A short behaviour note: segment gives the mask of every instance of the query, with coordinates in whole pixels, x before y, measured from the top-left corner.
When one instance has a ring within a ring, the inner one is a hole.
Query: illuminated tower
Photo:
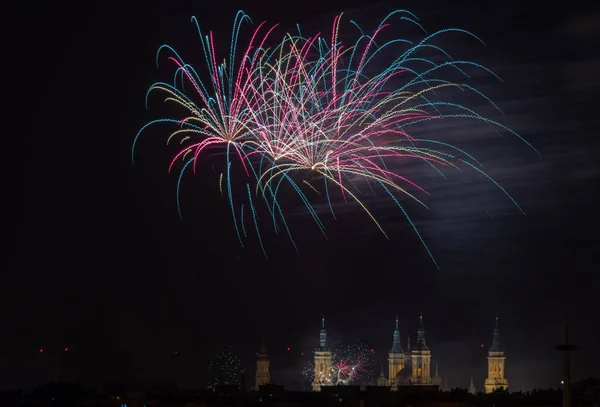
[[[260,386],[262,386],[271,383],[270,370],[270,362],[268,356],[267,350],[265,345],[264,340],[262,340],[260,349],[257,355],[256,367],[255,390],[259,390]]]
[[[398,322],[398,317],[396,317],[396,321],[395,330],[393,334],[393,345],[388,355],[389,374],[388,378],[390,386],[394,384],[394,380],[399,371],[403,369],[405,365],[404,360],[404,353],[401,347],[400,340],[400,336]]]
[[[322,318],[322,327],[320,333],[320,346],[314,352],[314,360],[315,370],[314,372],[313,391],[320,391],[322,386],[331,385],[332,375],[332,352],[327,347],[327,334],[324,326],[325,320],[324,315]]]
[[[411,352],[412,365],[411,384],[416,385],[431,385],[432,382],[430,370],[431,352],[426,344],[425,337],[425,329],[423,323],[423,318],[421,313],[420,318],[420,324],[417,333],[417,342]]]
[[[493,332],[493,342],[491,347],[488,352],[488,376],[484,384],[486,394],[487,393],[492,393],[498,390],[502,390],[506,391],[508,388],[508,383],[505,377],[505,361],[504,352],[501,345],[499,326],[498,317],[496,317],[496,325]]]

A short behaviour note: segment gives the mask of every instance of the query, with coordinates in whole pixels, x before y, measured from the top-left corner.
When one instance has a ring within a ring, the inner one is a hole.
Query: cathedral
[[[377,386],[387,386],[392,391],[397,391],[399,387],[408,386],[434,386],[443,391],[448,391],[447,381],[443,381],[436,363],[435,374],[431,375],[431,361],[432,353],[426,342],[422,313],[419,318],[419,326],[417,332],[417,339],[415,345],[411,348],[410,335],[407,339],[407,347],[404,351],[401,344],[398,317],[396,317],[392,346],[388,354],[388,377],[386,378],[382,365],[380,374],[376,382]],[[484,386],[486,393],[491,393],[495,391],[508,389],[508,383],[505,377],[504,363],[505,359],[503,349],[501,345],[498,318],[496,318],[496,324],[493,334],[493,342],[488,353],[488,374]],[[333,356],[332,350],[327,347],[327,333],[325,329],[325,318],[322,316],[319,346],[314,352],[314,377],[312,385],[313,391],[320,391],[323,386],[329,386],[333,385],[332,378]],[[471,377],[471,381],[467,391],[472,394],[477,393]]]
[[[423,322],[423,315],[419,316],[419,327],[417,331],[417,340],[413,348],[410,343],[410,337],[408,337],[406,352],[402,349],[400,339],[400,334],[398,322],[398,317],[396,317],[396,325],[394,330],[392,347],[388,354],[388,371],[387,386],[391,387],[392,392],[398,390],[398,386],[425,386],[434,385],[441,387],[441,378],[438,371],[437,364],[434,378],[431,374],[431,351],[427,345],[425,335],[425,328]],[[383,383],[382,379],[379,383]]]
[[[419,320],[419,327],[417,331],[417,341],[411,348],[409,336],[406,351],[402,350],[398,321],[396,317],[396,328],[393,334],[393,343],[388,355],[388,378],[386,378],[382,368],[381,374],[377,380],[377,385],[390,387],[392,391],[397,391],[399,386],[442,386],[442,380],[436,364],[435,375],[431,375],[431,352],[426,342],[422,314]],[[321,321],[320,346],[314,351],[314,380],[312,385],[313,391],[320,391],[322,386],[332,385],[331,377],[333,358],[332,350],[327,347],[327,335],[324,323],[324,316]]]
[[[389,387],[391,391],[398,391],[399,387],[410,386],[428,386],[435,387],[443,391],[449,391],[447,380],[442,380],[436,363],[434,375],[431,371],[431,364],[432,352],[426,342],[425,328],[422,315],[420,315],[416,343],[411,348],[410,335],[407,339],[407,347],[405,351],[401,345],[398,316],[396,318],[392,346],[388,353],[388,376],[386,376],[382,365],[380,374],[376,381],[376,386]],[[501,343],[498,316],[496,318],[492,344],[488,351],[488,362],[487,377],[484,384],[485,393],[508,390],[508,382],[505,376],[505,360],[504,351]],[[317,392],[321,390],[323,386],[332,386],[335,382],[332,377],[333,369],[333,351],[327,345],[327,332],[325,328],[325,320],[324,315],[321,320],[321,328],[319,336],[319,347],[314,350],[314,375],[312,385],[312,390]],[[256,390],[265,385],[271,384],[270,364],[264,340],[257,355],[255,383]],[[477,390],[472,377],[467,391],[471,394],[476,394]]]

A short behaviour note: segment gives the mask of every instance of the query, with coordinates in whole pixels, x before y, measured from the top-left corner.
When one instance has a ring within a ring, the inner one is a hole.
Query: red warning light
[[[42,349],[41,347],[39,350],[40,353],[43,353],[44,351],[43,347]]]
[[[371,353],[374,353],[374,349],[372,348],[370,349]]]
[[[484,348],[484,344],[481,344],[481,348]]]
[[[289,347],[287,347],[287,351],[290,351],[292,349]]]
[[[68,352],[69,348],[67,347],[65,347],[64,350],[66,352]]]

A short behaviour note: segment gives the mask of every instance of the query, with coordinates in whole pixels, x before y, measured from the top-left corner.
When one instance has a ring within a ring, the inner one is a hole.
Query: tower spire
[[[492,393],[497,390],[508,391],[508,382],[505,376],[505,358],[501,340],[499,325],[499,319],[496,315],[495,322],[495,326],[493,332],[493,337],[492,344],[488,351],[488,375],[484,383],[485,393]]]
[[[471,375],[470,385],[469,383],[468,389],[468,393],[474,395],[476,394],[476,387],[475,387],[473,382],[473,378]]]
[[[314,352],[314,380],[312,386],[314,391],[321,391],[322,386],[327,386],[332,384],[332,379],[331,375],[332,369],[332,352],[327,349],[327,333],[325,329],[325,316],[322,314],[319,347]]]
[[[425,329],[423,323],[423,316],[421,312],[419,316],[419,326],[417,332],[417,342],[415,346],[411,351],[411,361],[412,367],[411,384],[424,385],[428,385],[432,384],[431,371],[431,352],[426,343],[425,338]]]
[[[326,316],[322,315],[322,328],[320,332],[320,348],[325,349],[326,347],[327,338],[327,334],[325,328],[325,317]]]
[[[395,329],[393,333],[393,343],[388,355],[389,376],[389,380],[388,385],[393,386],[395,382],[394,381],[397,375],[405,366],[405,355],[402,349],[400,341],[399,320],[398,316],[396,316],[395,323]]]
[[[490,349],[491,352],[502,352],[501,338],[500,334],[499,325],[499,318],[500,317],[496,316],[495,321],[495,327],[493,333],[493,340],[492,345]]]
[[[420,317],[419,328],[417,332],[417,340],[416,349],[419,350],[428,350],[425,339],[425,328],[423,324],[423,315],[421,312]]]
[[[391,350],[389,351],[392,353],[403,353],[403,351],[401,347],[398,317],[396,317],[395,326],[395,330],[393,334],[393,345]]]
[[[259,355],[268,355],[264,337],[261,337],[261,339],[259,351]]]

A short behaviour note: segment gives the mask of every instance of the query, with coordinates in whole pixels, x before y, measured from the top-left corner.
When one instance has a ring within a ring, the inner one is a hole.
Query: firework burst
[[[376,370],[376,364],[374,358],[374,351],[362,342],[358,341],[356,343],[340,347],[335,353],[333,363],[334,383],[340,385],[365,385],[370,383]]]
[[[407,197],[428,209],[426,205],[416,194],[429,195],[425,189],[393,168],[401,168],[410,161],[423,163],[441,175],[444,168],[474,169],[495,183],[481,168],[481,164],[466,152],[441,141],[415,138],[409,134],[409,129],[420,123],[445,119],[477,120],[503,130],[511,130],[467,107],[439,97],[449,91],[471,92],[496,107],[483,93],[468,84],[444,79],[441,73],[451,68],[468,78],[465,68],[475,68],[494,75],[490,70],[474,62],[455,60],[441,48],[430,44],[431,39],[445,33],[458,32],[479,39],[465,30],[447,29],[428,35],[418,43],[396,39],[376,45],[382,32],[390,26],[390,21],[394,15],[419,26],[414,15],[405,11],[397,11],[388,15],[370,37],[362,34],[354,44],[346,48],[337,40],[341,15],[335,18],[330,43],[319,35],[306,38],[291,35],[282,43],[276,63],[260,66],[264,80],[260,92],[266,102],[254,113],[257,139],[248,141],[269,163],[260,169],[261,175],[257,188],[274,209],[277,205],[277,196],[283,182],[291,184],[324,235],[326,227],[312,205],[308,195],[324,191],[334,220],[333,193],[337,190],[341,200],[355,202],[363,209],[387,238],[385,230],[367,206],[358,184],[361,180],[374,195],[374,187],[384,191],[398,207],[411,225],[437,267],[433,256],[407,212],[400,197]],[[378,58],[387,49],[393,49],[398,56],[390,63]],[[414,55],[425,49],[438,51],[438,55],[428,59]],[[375,65],[387,67],[368,77],[365,73],[367,68]],[[271,211],[275,226],[276,212]],[[318,184],[306,180],[314,179]]]
[[[159,48],[156,58],[158,63],[161,51],[169,51],[172,55],[167,58],[176,68],[172,84],[164,82],[157,82],[149,87],[146,97],[146,107],[150,93],[160,91],[165,95],[165,101],[176,105],[182,113],[179,118],[166,118],[154,120],[142,127],[135,138],[132,150],[132,160],[138,138],[148,126],[164,123],[174,124],[176,128],[167,139],[167,144],[178,142],[178,150],[167,169],[171,172],[176,162],[182,162],[177,187],[177,206],[180,217],[179,188],[183,174],[189,166],[196,174],[197,161],[201,153],[211,147],[222,146],[225,151],[225,171],[219,175],[219,189],[223,195],[223,181],[231,209],[234,225],[240,243],[243,248],[242,235],[245,231],[238,221],[238,216],[243,216],[243,204],[239,215],[233,200],[231,181],[231,155],[237,155],[246,174],[250,176],[252,170],[245,161],[242,142],[252,135],[252,129],[248,125],[252,110],[261,102],[249,94],[255,78],[261,76],[254,73],[256,63],[264,54],[263,44],[276,26],[270,28],[260,39],[258,34],[263,31],[264,21],[256,28],[238,64],[237,63],[238,38],[242,23],[251,19],[240,10],[235,18],[231,42],[229,58],[219,62],[215,49],[212,30],[208,35],[203,36],[197,19],[192,17],[199,34],[205,58],[207,74],[210,79],[209,83],[205,84],[196,70],[189,64],[169,45],[164,45]],[[249,206],[254,211],[251,196]]]
[[[209,380],[206,387],[214,390],[218,385],[239,385],[241,375],[245,372],[241,365],[240,359],[230,350],[217,353],[210,362],[208,366],[210,380]]]
[[[376,366],[373,349],[361,342],[360,340],[354,343],[340,346],[332,355],[332,372],[330,385],[368,385],[376,372]],[[315,369],[314,360],[309,360],[303,367],[301,373],[306,382],[310,384],[314,381],[314,371]]]
[[[311,359],[305,363],[301,371],[301,374],[304,379],[309,385],[309,386],[313,384],[314,378],[314,371],[315,369],[314,360]]]
[[[335,16],[330,36],[315,35],[289,34],[271,47],[266,43],[276,25],[266,30],[263,23],[256,28],[239,60],[235,60],[241,23],[250,18],[240,11],[235,19],[229,59],[217,64],[212,32],[203,38],[195,18],[205,55],[209,86],[205,85],[198,73],[167,45],[158,50],[169,50],[174,56],[169,58],[177,67],[173,84],[158,83],[151,86],[149,92],[156,90],[166,94],[166,101],[174,103],[185,113],[181,117],[155,120],[143,127],[133,143],[149,124],[175,123],[177,127],[167,141],[179,140],[180,147],[169,168],[179,162],[181,166],[177,187],[177,203],[180,214],[179,191],[182,176],[188,167],[195,171],[199,156],[205,149],[217,145],[224,146],[225,168],[218,179],[221,192],[224,184],[237,236],[241,245],[247,236],[246,222],[251,222],[266,257],[256,212],[256,197],[260,196],[268,209],[275,233],[285,231],[293,246],[297,248],[282,208],[280,194],[296,194],[324,236],[327,228],[313,205],[320,195],[325,198],[332,217],[336,219],[335,205],[352,201],[364,211],[386,238],[387,234],[368,205],[367,198],[380,191],[395,204],[411,226],[437,268],[438,264],[406,210],[406,198],[428,209],[423,199],[430,193],[408,177],[408,163],[420,163],[443,177],[446,169],[472,169],[494,183],[523,212],[514,199],[482,169],[482,164],[466,152],[435,137],[418,138],[411,135],[420,124],[438,120],[481,121],[497,132],[511,133],[533,148],[516,133],[498,122],[483,116],[470,107],[457,103],[455,95],[469,93],[501,111],[485,94],[467,83],[473,69],[497,78],[491,70],[474,62],[456,59],[432,41],[446,34],[458,33],[482,42],[478,37],[462,29],[450,28],[428,34],[414,14],[398,9],[386,16],[372,33],[367,34],[353,21],[358,33],[355,41],[346,45],[339,34],[342,15]],[[246,207],[233,202],[231,174],[231,155],[236,155],[248,177],[243,188]],[[386,41],[384,37],[398,21],[415,26],[426,33],[419,42],[396,37]],[[450,73],[460,75],[462,79],[455,81]],[[251,189],[250,180],[257,185]],[[284,183],[292,188],[281,188]]]

